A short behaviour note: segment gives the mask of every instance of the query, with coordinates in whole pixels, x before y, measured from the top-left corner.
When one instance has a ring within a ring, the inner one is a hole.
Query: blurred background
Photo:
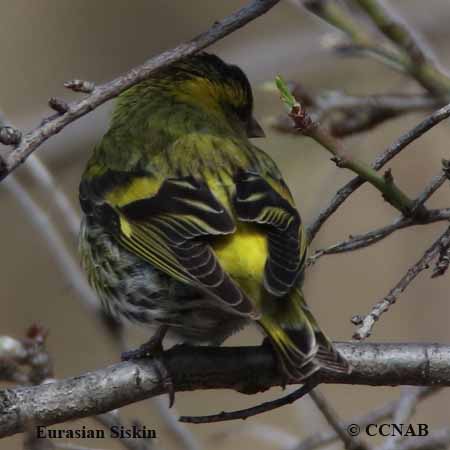
[[[196,35],[247,2],[242,0],[215,1],[149,0],[120,1],[116,0],[38,0],[1,0],[0,33],[3,69],[0,73],[0,108],[11,123],[22,129],[33,127],[52,112],[46,103],[53,96],[69,100],[82,97],[63,88],[64,81],[77,78],[103,83],[154,55]],[[310,222],[340,186],[352,177],[351,173],[336,168],[325,151],[307,139],[278,133],[269,127],[270,121],[284,110],[277,95],[261,88],[262,83],[273,79],[280,72],[285,78],[300,81],[314,92],[335,88],[355,95],[404,91],[420,92],[415,83],[368,59],[343,59],[323,48],[324,37],[332,28],[285,0],[265,15],[208,49],[243,68],[254,86],[256,115],[265,126],[267,138],[257,143],[279,163],[306,223]],[[121,356],[77,297],[44,238],[15,198],[0,184],[1,218],[0,246],[3,256],[0,263],[0,334],[21,337],[30,323],[38,321],[51,330],[47,344],[53,357],[57,378],[73,376],[117,362]],[[372,304],[381,299],[446,226],[442,223],[400,231],[377,244],[357,252],[322,257],[306,274],[306,296],[323,329],[335,340],[350,340],[354,327],[350,322],[351,315],[368,312]],[[262,449],[282,448],[328,426],[308,398],[294,404],[243,422],[189,426],[200,448],[239,449],[252,445]],[[431,280],[425,271],[375,327],[371,341],[406,341],[449,342],[449,276]],[[77,195],[79,178],[93,146],[107,128],[111,102],[74,123],[43,145],[36,154],[50,169],[59,186],[79,210]],[[392,222],[397,214],[372,187],[364,187],[351,197],[324,226],[312,245],[315,249]],[[444,122],[413,144],[390,165],[399,184],[413,198],[439,170],[441,158],[449,157],[450,126]],[[450,6],[447,0],[427,0],[425,15],[423,0],[391,0],[393,7],[429,41],[442,64],[450,67]],[[249,406],[284,394],[279,387],[265,394],[250,397],[227,391],[177,393],[176,402],[177,413],[192,415],[205,414]],[[349,419],[397,397],[400,389],[351,386],[324,386],[320,388],[343,419]],[[416,113],[389,122],[372,131],[347,139],[349,149],[367,162],[424,116]],[[159,448],[170,449],[180,448],[153,404],[148,401],[124,408],[125,417],[138,417],[147,427],[157,429]],[[75,238],[64,229],[61,213],[50,205],[49,198],[23,167],[15,173],[63,233],[67,247],[78,260]],[[431,427],[448,424],[450,395],[446,390],[422,403],[413,423],[426,422]],[[262,339],[255,330],[248,329],[226,342],[233,345],[258,343]],[[432,207],[449,207],[449,187],[444,185],[430,201]],[[77,441],[80,446],[120,449],[117,442]],[[0,449],[21,449],[21,436],[1,440]],[[144,330],[132,329],[130,342],[138,344],[148,337]],[[75,427],[93,423],[83,419]]]

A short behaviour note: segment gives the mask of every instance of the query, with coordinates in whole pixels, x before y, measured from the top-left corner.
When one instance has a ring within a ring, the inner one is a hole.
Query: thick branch
[[[263,14],[277,4],[280,0],[254,0],[246,6],[219,22],[215,22],[210,29],[192,40],[182,44],[151,59],[142,65],[132,69],[125,74],[105,84],[95,87],[91,94],[80,101],[68,104],[66,111],[45,120],[41,126],[23,135],[19,145],[2,160],[0,158],[0,181],[26,160],[28,156],[50,137],[56,134],[69,124],[92,111],[107,101],[117,96],[127,89],[148,77],[152,72],[181,58],[190,55],[199,51],[245,25],[257,17]]]
[[[69,420],[102,413],[138,401],[164,393],[164,385],[152,360],[136,362],[124,362],[76,377],[34,387],[24,387],[0,390],[0,437],[24,431],[29,423],[47,425],[59,423]],[[202,389],[231,389],[250,394],[268,389],[281,383],[271,349],[265,346],[255,347],[230,347],[218,348],[178,346],[164,353],[164,362],[172,377],[176,391],[186,391]],[[319,382],[330,383],[391,386],[396,385],[431,385],[450,386],[450,346],[435,344],[396,344],[338,343],[337,348],[354,368],[350,375],[322,372],[318,377]]]

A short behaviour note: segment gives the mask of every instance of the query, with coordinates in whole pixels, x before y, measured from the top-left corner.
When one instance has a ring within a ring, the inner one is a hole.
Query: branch
[[[364,415],[360,416],[339,424],[342,429],[347,429],[349,425],[356,424],[363,428],[370,424],[378,423],[388,418],[392,417],[399,406],[399,399],[388,403],[385,405],[377,408]],[[320,431],[313,434],[303,440],[295,447],[291,450],[313,450],[331,443],[338,439],[338,434],[334,431]],[[436,390],[428,387],[420,391],[421,400],[424,399]]]
[[[58,443],[53,443],[53,446],[57,445],[56,446],[55,448],[63,450],[103,450],[103,449],[95,447],[96,448],[91,447],[87,447],[75,444],[67,443],[63,442],[63,443],[56,442]],[[44,449],[47,450],[51,450],[49,449]]]
[[[388,66],[400,71],[404,72],[408,59],[402,54],[393,50],[382,43],[380,44],[378,39],[370,33],[368,33],[355,17],[338,3],[338,2],[331,0],[303,0],[301,2],[306,9],[331,25],[344,32],[351,40],[353,49],[357,49],[358,52],[372,57]],[[301,0],[298,0],[299,5]]]
[[[97,298],[88,284],[86,279],[79,266],[72,256],[66,245],[63,237],[48,215],[34,200],[29,193],[18,180],[15,176],[11,176],[3,185],[15,198],[19,204],[27,214],[27,217],[36,228],[38,232],[42,234],[50,250],[54,255],[59,264],[60,269],[67,277],[78,297],[87,308],[95,314],[99,316],[104,316]],[[31,169],[34,171],[34,164]]]
[[[436,97],[448,96],[450,89],[450,77],[438,67],[430,53],[419,41],[406,25],[398,20],[390,10],[384,7],[376,0],[353,0],[366,14],[388,40],[388,44],[392,43],[395,47],[384,43],[376,36],[366,31],[362,23],[336,1],[328,0],[303,0],[303,4],[308,10],[327,22],[345,33],[351,41],[351,46],[344,47],[379,60],[386,65],[407,74]]]
[[[442,95],[447,95],[450,91],[450,77],[439,69],[429,51],[406,25],[396,18],[392,11],[383,5],[377,0],[354,0],[354,2],[362,8],[378,28],[388,39],[399,47],[408,56],[408,62],[404,68],[426,89],[431,93],[437,96]]]
[[[228,427],[222,427],[219,431],[211,433],[208,437],[208,442],[214,442],[214,446],[217,448],[221,448],[222,444],[225,440],[234,440],[238,443],[240,443],[241,436],[248,437],[262,443],[264,447],[275,448],[282,450],[290,450],[297,444],[298,440],[297,435],[278,426],[269,424],[268,422],[259,423],[255,421],[247,421],[239,427],[238,426]]]
[[[363,179],[371,184],[382,193],[384,199],[406,216],[412,215],[413,202],[395,183],[390,170],[386,172],[383,176],[379,175],[377,171],[363,162],[349,156],[349,152],[343,145],[341,141],[334,138],[327,129],[321,126],[319,122],[313,120],[306,110],[302,106],[293,96],[285,82],[278,76],[276,79],[276,84],[280,92],[282,100],[289,111],[289,115],[293,121],[298,131],[304,135],[310,137],[320,144],[333,155],[332,159],[339,168],[344,168],[349,169],[357,174]],[[423,208],[416,208],[415,213],[422,216],[426,216],[426,210]]]
[[[381,95],[367,95],[359,96],[351,95],[338,91],[325,91],[317,95],[312,95],[307,92],[304,87],[295,82],[291,82],[293,96],[308,109],[317,122],[326,123],[332,136],[337,137],[343,137],[370,130],[386,121],[408,113],[419,111],[429,111],[440,107],[448,103],[448,99],[437,98],[424,95],[391,94]],[[286,115],[282,115],[271,122],[271,126],[280,132],[296,133],[295,127]]]
[[[447,242],[441,242],[439,250],[439,257],[437,262],[434,268],[432,273],[431,278],[435,278],[444,275],[447,271],[450,265],[450,240]]]
[[[357,316],[352,320],[358,327],[353,336],[354,339],[362,340],[370,336],[371,332],[376,321],[378,321],[381,315],[389,310],[390,306],[393,305],[401,294],[418,275],[424,270],[428,268],[430,263],[438,256],[442,246],[447,246],[450,242],[450,226],[446,231],[439,237],[417,262],[413,265],[396,285],[392,288],[387,296],[380,302],[374,305],[370,313],[363,318]]]
[[[429,436],[423,437],[411,437],[396,445],[396,450],[444,450],[448,448],[450,444],[450,428],[442,428],[432,432]]]
[[[443,165],[444,167],[442,172],[434,177],[431,181],[419,195],[416,199],[415,202],[416,205],[422,205],[442,186],[448,179],[448,174],[445,167],[446,167],[447,160],[443,160]]]
[[[2,126],[0,129],[0,143],[4,145],[18,145],[20,142],[22,138],[22,134],[21,134],[20,130],[17,129],[11,126]],[[0,161],[0,169],[2,169],[2,161]]]
[[[266,12],[277,4],[280,0],[254,0],[246,6],[219,22],[215,22],[210,29],[190,41],[183,43],[172,49],[152,58],[142,65],[132,69],[125,74],[105,84],[94,87],[93,92],[80,101],[67,104],[67,111],[59,113],[44,120],[41,126],[24,134],[19,145],[2,159],[0,157],[0,180],[2,180],[26,160],[28,156],[50,137],[56,134],[69,124],[92,111],[107,101],[117,96],[127,89],[145,79],[156,70],[177,60],[197,52],[203,49],[245,25]],[[70,86],[73,90],[74,83],[70,82]],[[0,129],[0,138],[3,133]]]
[[[134,362],[124,362],[71,378],[33,387],[21,387],[0,390],[0,437],[24,431],[30,422],[36,425],[48,425],[98,414],[165,393],[165,382],[161,380],[153,359]],[[164,363],[172,377],[175,391],[189,391],[201,389],[232,389],[249,395],[282,384],[271,349],[265,346],[253,347],[195,347],[177,346],[164,353]],[[328,372],[319,372],[317,380],[323,383],[333,383],[387,386],[402,385],[431,385],[450,386],[450,346],[435,344],[338,343],[337,348],[353,367],[352,373],[348,375]]]
[[[441,221],[446,221],[450,220],[450,207],[443,209],[437,209],[429,210],[426,219],[422,220],[418,220],[414,218],[400,217],[390,224],[360,235],[352,235],[346,240],[337,243],[324,249],[318,250],[308,258],[308,264],[313,264],[321,257],[325,255],[336,254],[353,251],[367,247],[380,241],[389,236],[394,232],[401,229],[433,223]]]
[[[398,424],[405,423],[410,423],[411,418],[415,412],[417,405],[422,397],[423,391],[430,388],[408,386],[402,390],[399,401],[393,417],[392,423]],[[379,446],[377,450],[395,450],[402,439],[402,435],[392,435],[387,438],[382,445]]]
[[[441,221],[446,221],[450,220],[450,208],[446,209],[438,210],[430,210],[430,214],[425,222],[419,222],[411,218],[399,218],[393,223],[361,235],[353,236],[347,240],[335,244],[325,249],[319,250],[309,258],[309,263],[315,263],[320,257],[325,255],[342,253],[352,251],[366,247],[378,242],[387,237],[394,232],[398,230],[416,225],[423,225]]]
[[[338,415],[334,409],[321,392],[317,388],[309,393],[316,406],[320,411],[336,434],[343,443],[346,450],[365,450],[366,446],[357,438],[348,432],[346,428],[342,427],[342,425]]]
[[[378,170],[400,153],[405,148],[414,141],[421,137],[425,133],[438,124],[450,116],[450,104],[434,112],[413,128],[404,134],[381,154],[377,157],[371,166],[374,170]],[[363,178],[358,176],[353,179],[337,191],[328,206],[323,209],[308,228],[308,232],[309,240],[312,241],[324,223],[345,201],[349,196],[366,182]]]
[[[45,344],[47,336],[47,330],[35,323],[27,329],[26,337],[21,339],[15,339],[8,336],[0,336],[0,381],[12,381],[24,385],[41,383],[53,376],[53,367],[51,358],[47,351]]]
[[[171,437],[177,442],[179,447],[185,450],[200,450],[201,448],[194,435],[188,428],[178,421],[177,417],[178,415],[176,409],[173,407],[169,409],[167,398],[155,397],[150,400],[152,404],[157,410],[163,422],[165,428],[171,433]]]
[[[81,272],[77,263],[68,252],[58,231],[46,213],[32,198],[22,185],[13,174],[4,184],[16,198],[31,219],[37,230],[46,239],[59,262],[67,279],[75,288],[78,294],[75,298],[83,303],[100,323],[102,327],[121,352],[126,350],[123,331],[119,324],[111,319],[99,308],[99,304]],[[59,190],[53,177],[45,166],[36,155],[31,155],[27,167],[39,186],[47,192],[49,198],[64,218],[67,230],[73,234],[79,225],[79,218],[64,193]],[[198,450],[199,448],[190,432],[177,421],[173,410],[169,411],[163,400],[166,399],[154,398],[154,405],[161,415],[164,423],[173,434],[183,448],[191,450]],[[0,364],[0,378],[26,385],[29,381],[28,377],[20,371],[20,367],[8,361],[8,364]],[[0,339],[0,348],[2,343],[10,348],[17,347],[19,341],[4,336],[4,340]],[[132,447],[134,443],[128,440],[124,442]],[[0,349],[0,359],[2,359],[1,348]]]
[[[144,438],[137,438],[124,436],[120,436],[118,439],[121,443],[124,448],[128,450],[153,450],[153,444],[151,440]],[[110,430],[114,426],[118,428],[127,428],[127,425],[122,422],[119,416],[118,411],[113,411],[115,412],[106,413],[94,416],[93,419],[102,425],[105,429]],[[138,426],[139,429],[143,426],[135,422],[133,424]]]
[[[74,207],[72,205],[69,199],[60,187],[52,174],[43,162],[39,159],[37,155],[31,155],[26,166],[29,172],[40,188],[44,190],[49,203],[53,203],[58,212],[59,217],[63,220],[68,231],[77,239],[80,227],[80,218]]]
[[[201,424],[228,421],[240,419],[244,420],[250,417],[264,413],[295,402],[311,392],[316,387],[318,383],[315,379],[317,377],[311,376],[301,387],[285,396],[270,401],[264,402],[249,408],[227,412],[223,411],[220,413],[204,416],[182,416],[178,419],[184,423],[188,423]]]

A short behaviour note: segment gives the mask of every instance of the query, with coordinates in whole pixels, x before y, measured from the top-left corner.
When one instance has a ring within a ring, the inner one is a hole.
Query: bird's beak
[[[248,123],[247,128],[247,134],[249,138],[255,138],[264,137],[266,136],[264,131],[261,126],[256,120],[253,116]]]

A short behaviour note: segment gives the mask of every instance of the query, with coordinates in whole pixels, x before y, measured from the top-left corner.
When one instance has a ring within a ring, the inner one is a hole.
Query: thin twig
[[[369,314],[360,320],[356,320],[358,327],[353,336],[354,339],[362,340],[370,336],[375,322],[379,320],[380,316],[389,310],[396,301],[400,295],[419,274],[428,267],[432,260],[438,256],[441,245],[446,245],[450,240],[450,226],[446,231],[428,248],[422,257],[414,264],[394,287],[390,291],[384,299],[373,306]]]
[[[402,391],[393,415],[393,423],[403,423],[410,419],[414,413],[416,405],[425,398],[430,395],[435,394],[439,391],[439,388],[433,387],[426,387],[406,386]]]
[[[58,185],[55,179],[43,162],[39,158],[37,155],[31,155],[27,162],[26,167],[37,183],[45,192],[47,194],[47,198],[54,203],[59,212],[59,216],[64,222],[67,228],[72,235],[76,237],[78,236],[80,225],[80,218],[78,214],[68,198]]]
[[[414,111],[430,111],[442,106],[449,102],[444,99],[437,99],[424,96],[396,95],[385,95],[351,96],[333,93],[332,98],[321,99],[322,94],[318,99],[318,121],[328,120],[328,126],[332,135],[336,137],[343,137],[371,130],[386,121]],[[326,102],[330,104],[331,107],[327,107]]]
[[[23,385],[39,384],[53,376],[53,368],[52,361],[45,345],[48,331],[39,325],[35,324],[27,329],[25,337],[20,339],[12,338],[8,336],[0,336],[0,379],[6,381],[13,381]]]
[[[338,91],[326,91],[314,96],[310,94],[301,86],[297,83],[290,83],[292,87],[292,93],[299,102],[305,105],[315,121],[325,124],[334,137],[343,137],[370,130],[390,119],[409,113],[417,111],[429,111],[442,106],[448,101],[424,95],[408,95],[396,94],[359,96],[351,95]],[[270,122],[271,126],[280,131],[296,134],[297,132],[290,119],[286,115],[282,115],[276,119]]]
[[[431,277],[432,278],[440,277],[446,273],[450,265],[450,240],[447,242],[441,242],[439,250],[439,257],[437,262],[433,270]]]
[[[349,156],[348,148],[347,150],[341,141],[334,138],[327,129],[318,122],[313,120],[306,110],[294,97],[281,77],[276,77],[276,83],[281,95],[282,101],[289,110],[288,114],[294,123],[297,130],[303,135],[310,137],[320,144],[333,155],[332,159],[339,168],[344,168],[349,169],[357,174],[363,179],[371,184],[382,193],[384,199],[401,212],[405,216],[412,216],[413,201],[395,184],[392,174],[390,170],[383,175],[378,174],[376,170],[353,157]],[[426,209],[424,207],[415,209],[416,216],[426,216]]]
[[[237,443],[241,443],[242,436],[250,437],[252,440],[255,439],[267,445],[268,444],[281,450],[289,450],[297,443],[298,439],[296,434],[285,430],[280,427],[265,423],[260,424],[256,422],[246,422],[240,427],[234,426],[227,429],[212,433],[208,436],[208,440],[215,448],[219,448],[224,440],[236,440]]]
[[[298,5],[302,4],[306,9],[331,25],[344,32],[352,42],[352,47],[364,55],[372,57],[386,65],[400,71],[404,72],[408,59],[403,55],[383,43],[380,43],[378,39],[366,30],[353,15],[335,1],[325,0],[298,0],[294,3]]]
[[[437,222],[450,220],[450,208],[438,209],[428,210],[426,219],[422,220],[418,220],[413,218],[401,217],[397,218],[393,223],[360,235],[352,235],[346,240],[337,243],[323,249],[318,250],[308,258],[308,264],[314,264],[320,258],[325,255],[337,254],[347,252],[353,251],[370,246],[386,238],[396,231],[414,226],[419,226]]]
[[[85,307],[98,318],[102,325],[115,341],[121,341],[123,337],[122,327],[105,313],[95,294],[89,285],[84,274],[67,247],[63,237],[46,212],[38,205],[27,191],[14,175],[5,180],[3,185],[15,198],[26,214],[28,218],[45,240],[58,263],[59,268],[65,276],[77,295],[77,299],[82,302]],[[66,219],[68,224],[70,219]],[[62,206],[57,204],[59,208]]]
[[[224,411],[220,413],[206,416],[182,416],[179,418],[180,422],[189,423],[200,424],[220,422],[240,419],[244,420],[250,417],[270,411],[292,403],[309,393],[316,387],[318,383],[309,378],[307,382],[300,388],[285,396],[275,400],[262,403],[256,406],[240,410],[229,412]]]
[[[120,436],[118,439],[124,448],[131,450],[153,450],[153,443],[150,439],[140,438],[136,438],[124,436]],[[109,431],[113,426],[120,430],[120,427],[125,427],[124,423],[121,421],[117,411],[115,411],[94,416],[93,419],[99,423]]]
[[[405,23],[400,21],[390,9],[377,0],[353,0],[355,4],[359,5],[371,19],[378,28],[390,41],[398,46],[408,57],[408,62],[405,67],[409,74],[431,93],[437,96],[446,95],[450,92],[450,77],[438,68],[430,51],[416,36],[408,27]]]
[[[351,45],[345,45],[346,53],[351,52],[375,58],[390,67],[407,74],[431,93],[437,97],[448,96],[450,89],[450,78],[436,64],[428,49],[425,48],[404,23],[400,22],[389,9],[384,7],[376,0],[353,0],[356,4],[362,8],[378,28],[389,40],[387,44],[383,42],[376,36],[367,32],[363,24],[359,21],[338,2],[327,0],[303,0],[303,4],[308,10],[327,22],[345,33],[351,41]]]
[[[95,314],[102,314],[100,311],[100,304],[87,282],[85,277],[78,264],[76,264],[71,254],[68,250],[60,233],[44,210],[37,204],[16,177],[12,176],[2,185],[14,196],[18,203],[27,214],[28,218],[44,238],[48,245],[48,247],[59,263],[58,265],[67,277],[78,296],[86,307]]]
[[[404,134],[392,144],[376,158],[372,165],[373,170],[378,170],[391,160],[410,144],[432,128],[450,116],[450,105],[447,105],[434,112],[410,130]],[[317,217],[316,217],[308,228],[308,234],[310,241],[312,241],[324,223],[345,201],[352,193],[365,183],[364,178],[357,176],[337,191],[328,206],[321,210]]]
[[[47,438],[41,438],[37,436],[35,430],[30,430],[24,433],[23,440],[23,450],[54,450],[55,448],[53,441]]]
[[[279,0],[253,0],[249,4],[222,20],[214,23],[210,29],[195,38],[161,54],[149,60],[140,66],[134,68],[125,74],[109,82],[94,88],[93,92],[79,101],[73,102],[67,105],[67,112],[49,118],[43,121],[43,124],[35,129],[24,134],[18,146],[5,156],[0,164],[0,180],[7,176],[29,157],[28,156],[50,137],[56,134],[69,124],[92,111],[107,101],[117,96],[127,89],[145,79],[156,70],[186,56],[196,53],[243,26],[265,13],[279,2]]]
[[[450,428],[441,428],[441,429],[434,431],[427,436],[423,436],[411,437],[406,440],[397,444],[396,450],[446,450],[450,445]]]
[[[398,407],[399,400],[395,400],[375,409],[364,415],[352,419],[346,422],[340,422],[341,429],[347,429],[350,425],[357,424],[362,429],[368,425],[378,423],[391,417],[397,409]],[[329,444],[339,439],[339,438],[335,430],[328,431],[319,431],[302,440],[299,444],[288,450],[312,450]],[[427,387],[420,394],[422,400],[434,392],[435,390]]]
[[[433,210],[429,210],[425,218],[420,220],[412,218],[402,217],[399,218],[391,224],[372,231],[362,235],[352,236],[347,240],[340,242],[329,247],[318,251],[309,258],[309,263],[314,263],[322,256],[328,254],[333,254],[352,251],[368,246],[380,241],[394,232],[394,231],[416,225],[422,225],[450,219],[450,207],[449,209]],[[444,183],[447,179],[447,175],[445,171],[440,174],[435,176],[422,192],[413,202],[413,211],[418,207],[424,204]]]
[[[72,80],[71,80],[64,83],[64,87],[68,89],[75,91],[73,92],[91,93],[93,92],[95,88],[95,84],[92,82],[84,80],[76,79]]]
[[[339,437],[347,450],[362,450],[366,448],[362,442],[352,435],[344,428],[341,426],[341,422],[335,410],[322,394],[316,389],[310,392],[309,394],[317,407],[321,412],[331,427]]]
[[[193,434],[188,428],[179,422],[176,411],[173,407],[169,409],[169,406],[166,398],[162,397],[157,397],[150,399],[152,405],[156,406],[157,410],[165,425],[172,435],[179,443],[180,447],[184,450],[200,450],[200,446]]]
[[[388,111],[394,113],[400,113],[411,112],[435,109],[443,105],[441,104],[442,100],[433,98],[426,95],[396,94],[352,95],[338,91],[325,91],[315,97],[315,103],[318,108],[328,114],[335,111],[350,112],[372,109],[376,111]],[[295,91],[293,93],[295,97]]]
[[[10,366],[13,371],[21,367],[25,367],[29,370],[22,372],[24,385],[38,385],[50,380],[53,375],[53,364],[45,344],[48,333],[48,331],[39,325],[35,324],[27,328],[26,337],[19,340],[15,339],[2,339],[1,356],[2,365],[6,367]],[[54,448],[51,440],[45,437],[41,439],[38,437],[36,431],[30,422],[24,430],[23,445],[23,450],[50,450]]]
[[[393,416],[392,423],[399,424],[404,424],[409,423],[411,418],[415,411],[416,407],[422,396],[423,391],[430,388],[424,387],[417,387],[407,386],[402,389],[396,410]],[[395,450],[402,439],[401,434],[394,434],[386,439],[383,444],[378,447],[377,450]]]
[[[54,442],[53,445],[55,448],[65,450],[102,450],[104,449],[90,447],[86,447],[75,444],[69,443],[64,443]]]
[[[444,184],[447,179],[447,176],[445,172],[442,172],[434,177],[431,181],[419,195],[415,200],[413,208],[416,208],[416,205],[421,205],[425,204],[428,199]]]

